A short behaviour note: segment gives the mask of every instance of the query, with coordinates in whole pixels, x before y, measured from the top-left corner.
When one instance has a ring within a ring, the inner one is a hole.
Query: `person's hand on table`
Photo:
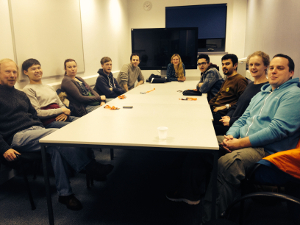
[[[136,84],[136,87],[144,83],[143,82],[142,80],[140,81]]]
[[[184,75],[183,77],[179,78],[178,79],[179,82],[183,82],[187,79],[186,78]]]
[[[13,149],[8,149],[5,153],[4,151],[3,157],[8,161],[12,161],[16,159],[18,157],[15,155],[21,155],[19,152]]]

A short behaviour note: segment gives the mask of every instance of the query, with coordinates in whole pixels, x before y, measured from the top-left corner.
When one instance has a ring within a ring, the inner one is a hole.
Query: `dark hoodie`
[[[114,78],[112,73],[111,73],[108,75],[106,75],[103,71],[103,69],[99,69],[98,72],[99,75],[96,82],[94,90],[100,95],[105,95],[107,99],[108,98],[115,98],[120,95],[124,94],[125,92],[119,85],[115,78]],[[111,92],[110,88],[114,88],[113,89]]]
[[[203,93],[207,93],[208,102],[209,101],[216,96],[215,95],[219,92],[219,91],[224,81],[219,72],[219,68],[217,65],[213,64],[211,64],[207,69],[205,72],[201,73],[201,78],[199,82],[199,83],[203,83],[200,89],[197,83],[197,90]]]

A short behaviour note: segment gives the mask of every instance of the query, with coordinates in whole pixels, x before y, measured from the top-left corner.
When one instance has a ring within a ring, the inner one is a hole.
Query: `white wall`
[[[130,35],[128,25],[128,7],[127,0],[80,0],[82,27],[83,48],[84,56],[85,72],[78,75],[84,77],[91,77],[92,82],[97,75],[97,72],[100,67],[100,59],[104,56],[108,56],[112,58],[113,64],[113,71],[119,70],[123,64],[128,63],[131,50],[130,45]],[[14,52],[13,50],[10,20],[8,5],[8,0],[0,0],[0,28],[1,32],[0,39],[0,58],[9,58],[14,59]],[[63,74],[59,76],[43,79],[43,83],[60,83],[62,79]],[[19,83],[15,84],[17,88],[23,88],[28,81]],[[53,65],[63,69],[63,61],[58,65]],[[7,52],[4,56],[1,52]],[[49,36],[49,40],[54,38]],[[28,53],[28,58],[31,56]],[[45,70],[44,74],[48,72]]]
[[[226,47],[225,51],[229,53],[234,53],[240,58],[244,57],[245,41],[246,20],[247,4],[247,0],[184,0],[186,1],[178,0],[151,0],[152,4],[152,9],[149,11],[144,11],[143,6],[144,1],[138,0],[128,0],[129,26],[130,29],[134,28],[165,28],[165,7],[176,6],[191,5],[210,4],[214,4],[227,3],[227,20]],[[221,71],[221,58],[224,54],[217,55],[213,54],[215,55],[211,55],[211,61],[219,66]],[[199,76],[200,72],[196,70],[187,70],[187,75]],[[146,78],[152,73],[157,73],[157,71],[142,71]],[[130,30],[128,31],[130,35]]]
[[[129,58],[131,51],[131,28],[160,28],[165,27],[165,7],[170,6],[195,5],[202,4],[212,4],[227,3],[227,17],[226,52],[237,54],[240,57],[244,57],[246,20],[247,0],[185,0],[184,3],[180,0],[151,0],[153,6],[150,11],[145,11],[143,8],[144,1],[138,0],[80,0],[82,27],[83,44],[85,72],[79,75],[83,77],[91,77],[90,82],[94,82],[97,71],[100,67],[100,59],[104,56],[108,56],[112,58],[113,62],[113,71],[118,71],[122,65],[129,62]],[[1,21],[0,26],[1,30],[0,43],[0,54],[1,58],[13,58],[14,56],[11,38],[11,29],[9,19],[8,0],[0,0],[0,17]],[[60,83],[62,76],[42,79],[44,83]],[[221,65],[221,55],[211,55],[211,62]],[[200,71],[196,70],[188,70],[188,74],[198,76]],[[157,74],[161,71],[143,71],[146,79],[152,72]],[[22,88],[26,82],[16,84],[17,87]],[[11,53],[6,55],[1,55],[1,51],[5,48],[5,52]],[[63,67],[63,62],[56,66]]]
[[[295,73],[294,77],[300,77],[300,53],[299,49],[300,33],[300,17],[299,13],[300,5],[300,1],[292,0],[289,1],[285,0],[248,0],[246,39],[245,54],[248,55],[255,51],[260,50],[269,54],[271,58],[278,53],[288,54],[295,62]]]
[[[127,0],[81,0],[83,35],[85,63],[86,68],[85,75],[89,75],[96,74],[98,69],[100,68],[100,59],[105,56],[112,58],[113,64],[113,70],[119,70],[123,64],[128,63],[130,55],[131,49],[129,45],[130,41],[130,36],[128,24],[128,19]]]
[[[8,1],[6,0],[0,0],[0,29],[1,33],[0,38],[0,59],[7,58],[15,59],[14,58],[14,52],[13,48],[12,39],[11,29],[8,5]]]

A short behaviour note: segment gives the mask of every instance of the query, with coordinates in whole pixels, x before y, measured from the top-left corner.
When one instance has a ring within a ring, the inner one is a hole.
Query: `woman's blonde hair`
[[[246,62],[249,67],[249,63],[250,59],[251,58],[255,56],[257,56],[261,57],[264,65],[265,67],[266,65],[267,69],[265,70],[265,74],[267,74],[268,66],[269,66],[270,62],[270,58],[269,55],[261,51],[257,51],[251,54],[247,57],[247,62]]]
[[[178,68],[175,68],[174,66],[176,77],[180,78],[184,77],[184,73],[183,69],[182,62],[181,58],[179,54],[173,54],[171,58],[171,63],[173,64],[172,62],[173,58],[177,56],[179,59],[179,61]]]

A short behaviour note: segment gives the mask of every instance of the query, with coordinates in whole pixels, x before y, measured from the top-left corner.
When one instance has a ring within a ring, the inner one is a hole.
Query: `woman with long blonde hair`
[[[171,63],[168,64],[167,71],[167,77],[169,81],[178,81],[182,82],[186,80],[185,73],[185,67],[183,63],[182,62],[181,58],[179,54],[174,54],[171,58]]]

